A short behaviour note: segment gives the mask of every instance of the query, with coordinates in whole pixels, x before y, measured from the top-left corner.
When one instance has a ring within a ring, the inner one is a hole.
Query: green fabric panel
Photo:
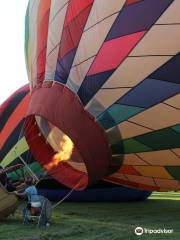
[[[16,181],[19,179],[18,174],[17,176],[16,172],[20,175],[21,177],[22,175],[20,172],[20,170],[16,170],[18,171],[14,172],[8,174],[8,176],[11,180]]]
[[[135,136],[135,140],[139,141],[142,143],[155,150],[163,150],[172,148],[176,148],[180,147],[180,135],[170,128],[166,128],[158,131],[156,131],[149,133],[136,137]]]
[[[143,108],[130,106],[126,105],[114,104],[106,111],[103,114],[98,117],[98,121],[103,128],[108,129],[124,121],[138,113],[142,112],[145,109]]]
[[[38,162],[33,162],[35,163],[30,164],[30,166],[29,166],[31,169],[36,175],[36,176],[41,177],[46,175],[47,174],[45,170],[42,168]]]
[[[28,165],[28,166],[33,172],[36,176],[41,178],[45,176],[47,174],[39,164],[40,163],[35,162]],[[11,172],[13,173],[8,174],[9,177],[14,180],[18,180],[19,176],[18,178],[18,174],[21,175],[22,175],[22,170],[26,172],[28,172],[28,171],[27,167],[25,167],[21,170],[19,169],[15,172]]]
[[[180,125],[177,125],[170,128],[167,128],[141,135],[137,137],[123,140],[124,141],[117,142],[112,145],[112,148],[113,154],[118,154],[144,152],[158,150],[163,150],[173,148],[179,148],[180,146],[180,134],[178,134],[180,130]]]
[[[165,167],[166,169],[170,174],[171,175],[175,178],[175,179],[180,180],[180,166],[167,166]]]
[[[132,153],[143,152],[152,151],[152,149],[143,144],[139,142],[134,139],[128,139],[124,141],[122,141],[113,145],[112,146],[112,150],[113,154],[127,154]]]
[[[175,125],[177,126],[172,127],[172,129],[179,133],[180,133],[180,125]]]
[[[18,156],[22,154],[28,150],[29,150],[29,147],[26,141],[25,137],[24,137],[20,139],[17,143],[8,153],[4,158],[1,163],[1,165],[3,168],[7,166],[13,162]]]

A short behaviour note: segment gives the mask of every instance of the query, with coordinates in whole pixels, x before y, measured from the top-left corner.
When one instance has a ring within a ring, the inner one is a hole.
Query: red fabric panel
[[[106,177],[108,178],[104,178],[104,180],[110,182],[124,186],[143,190],[150,191],[158,191],[161,189],[157,186],[152,186],[138,183],[129,181],[127,180],[120,179],[112,177]]]
[[[87,75],[93,75],[102,72],[114,69],[118,67],[124,60],[134,47],[145,34],[146,33],[144,30],[143,32],[139,32],[135,33],[108,41],[104,43],[99,53],[91,67]]]
[[[1,104],[0,109],[0,116],[2,114],[12,100],[17,94],[18,96],[18,93],[22,93],[25,92],[25,93],[29,91],[29,85],[28,84],[24,86],[19,89],[10,96],[5,102]]]
[[[145,1],[143,0],[126,0],[126,5],[128,5],[141,1]]]
[[[78,97],[66,87],[58,83],[53,84],[48,81],[37,87],[33,91],[29,107],[29,116],[34,115],[39,115],[43,117],[49,121],[70,137],[84,162],[88,173],[88,183],[91,184],[96,182],[108,174],[111,162],[111,151],[107,140],[105,136],[104,131],[90,114],[84,110],[83,106],[80,101]],[[72,188],[71,181],[75,184],[77,183],[77,177],[73,181],[74,174],[70,174],[64,177],[63,181],[61,175],[65,171],[62,163],[59,172],[58,179],[64,184]],[[43,161],[39,155],[42,151],[43,141],[35,144],[31,143],[30,144],[31,151],[33,152],[34,156],[38,161],[44,165]],[[48,148],[44,154],[50,157],[45,158],[45,164],[50,163],[52,158],[53,153],[51,148],[51,154],[48,145]],[[26,133],[25,133],[28,143],[29,144],[30,139]],[[68,167],[70,172],[72,171],[72,167]],[[78,172],[77,170],[73,170],[73,171]],[[79,172],[78,177],[79,179]]]
[[[65,163],[62,163],[55,168],[51,170],[52,171],[48,173],[55,178],[58,181],[62,182],[66,185],[72,188],[76,187],[74,188],[77,190],[82,190],[86,188],[88,184],[88,176],[81,172],[71,167],[68,163],[64,162]]]
[[[124,165],[120,168],[119,173],[123,174],[136,175],[140,175],[132,166]]]
[[[0,147],[1,149],[7,139],[15,128],[26,115],[28,108],[28,106],[30,98],[30,93],[28,93],[18,105],[11,115],[6,123],[6,124],[2,130],[0,136]]]
[[[60,50],[59,55],[59,59],[61,59],[70,51],[78,46],[80,39],[86,23],[92,5],[91,5],[83,11],[71,22],[70,22],[68,26],[64,29],[62,37]]]
[[[81,13],[84,9],[93,4],[94,0],[70,0],[70,2],[68,8],[66,17],[64,27],[65,27],[75,18]]]
[[[48,34],[49,18],[50,10],[51,0],[41,0],[40,2],[38,14],[38,30],[37,35],[38,33],[37,40],[37,80],[43,81],[44,80],[45,70],[46,58],[47,40]]]

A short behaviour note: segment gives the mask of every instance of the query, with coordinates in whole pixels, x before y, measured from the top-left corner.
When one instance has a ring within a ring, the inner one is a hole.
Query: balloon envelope
[[[27,68],[32,92],[25,130],[26,139],[35,157],[47,172],[51,173],[54,178],[68,186],[82,189],[104,177],[107,181],[116,182],[125,186],[129,186],[141,189],[164,191],[180,189],[180,183],[180,75],[179,71],[180,63],[180,29],[179,0],[165,0],[161,1],[151,0],[119,0],[115,1],[103,0],[81,0],[59,1],[41,0],[37,1],[29,0],[26,19],[26,56]],[[60,153],[66,151],[66,157]],[[35,141],[30,140],[36,135]],[[27,131],[30,126],[33,131]]]
[[[141,201],[145,200],[150,196],[151,192],[135,189],[124,187],[114,184],[103,181],[101,181],[96,184],[82,191],[78,191],[74,190],[65,200],[65,201],[70,202],[118,202],[137,201]],[[59,201],[69,194],[70,190],[70,189],[52,179],[45,180],[45,179],[41,181],[40,181],[38,185],[37,184],[38,192],[39,194],[44,196],[48,198],[49,200],[54,201]]]
[[[16,167],[22,167],[16,163],[21,163],[20,156],[26,164],[26,167],[24,167],[23,172],[28,171],[27,167],[31,169],[34,174],[40,179],[40,181],[37,186],[39,194],[48,197],[49,200],[56,201],[60,200],[69,193],[70,189],[50,178],[46,179],[47,175],[45,171],[41,167],[35,159],[30,151],[26,141],[23,134],[23,126],[26,113],[28,108],[29,98],[29,86],[25,85],[19,89],[6,100],[0,107],[0,138],[1,142],[0,155],[1,158],[0,165],[8,169],[10,165],[11,171]],[[65,200],[70,201],[100,201],[98,202],[107,201],[127,201],[144,200],[152,193],[148,191],[143,191],[122,187],[116,184],[112,184],[102,181],[96,185],[81,192],[75,191]],[[19,178],[23,177],[21,170],[14,169],[14,171],[8,176],[13,180],[19,180]]]
[[[15,166],[17,164],[22,164],[21,158],[27,164],[23,171],[28,171],[27,166],[39,177],[44,175],[46,173],[39,164],[34,159],[30,151],[27,143],[23,133],[23,126],[29,103],[30,97],[29,85],[25,85],[12,94],[5,102],[1,104],[0,109],[0,165],[4,168],[11,166]],[[24,176],[22,170],[15,170],[11,175],[14,179],[18,179]]]

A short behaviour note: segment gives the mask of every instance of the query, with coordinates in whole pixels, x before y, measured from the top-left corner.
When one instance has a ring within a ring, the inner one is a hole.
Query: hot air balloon
[[[32,171],[29,173],[39,176],[43,175],[43,172],[39,164],[34,160],[32,155],[30,151],[23,133],[23,126],[30,98],[29,87],[28,85],[25,85],[12,94],[5,102],[1,104],[0,109],[0,165],[4,168],[15,165],[19,163],[25,164],[24,170]],[[20,170],[18,170],[12,174],[11,174],[14,179],[17,179],[23,176]]]
[[[0,144],[1,142],[0,151],[0,166],[7,169],[11,168],[15,168],[20,163],[24,165],[24,169],[19,170],[15,169],[10,171],[12,172],[7,175],[13,180],[18,180],[23,177],[24,177],[24,173],[30,175],[34,175],[31,177],[37,177],[39,181],[38,182],[37,186],[39,194],[46,196],[50,200],[54,201],[58,201],[68,194],[70,190],[65,186],[50,178],[33,157],[32,153],[30,151],[24,136],[23,131],[23,126],[30,98],[29,90],[29,86],[25,85],[19,89],[8,98],[0,107]],[[147,191],[142,191],[119,186],[120,185],[104,182],[106,181],[102,181],[97,184],[89,188],[84,191],[74,191],[65,201],[100,201],[98,202],[107,201],[122,201],[145,200],[149,196],[151,192]],[[17,199],[12,197],[12,194],[6,196],[13,198],[17,203]],[[4,206],[4,202],[0,201],[0,205]],[[6,211],[7,215],[10,211]]]
[[[58,181],[72,188],[83,189],[103,178],[108,181],[139,189],[163,191],[180,189],[180,76],[179,72],[180,62],[180,13],[180,0],[116,0],[112,1],[106,0],[30,0],[27,11],[26,20],[26,39],[25,43],[27,68],[31,91],[30,102],[25,127],[25,137],[33,154],[42,167]]]

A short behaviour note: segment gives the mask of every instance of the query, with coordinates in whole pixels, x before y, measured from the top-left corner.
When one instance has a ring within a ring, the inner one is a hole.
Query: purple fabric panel
[[[180,84],[180,53],[178,53],[178,54],[165,64],[157,70],[152,74],[148,77],[151,78],[161,80],[167,81],[175,83]]]
[[[128,93],[123,97],[117,101],[117,103],[127,105],[148,108],[161,102],[179,93],[180,93],[180,85],[178,84],[173,83],[165,81],[161,81],[154,79],[146,79],[146,80],[141,83],[141,84],[134,88]]]
[[[67,81],[70,71],[73,61],[75,53],[76,53],[77,48],[75,48],[72,50],[63,57],[63,59],[59,60],[58,60],[56,68],[55,79],[55,81],[57,81],[65,84]]]
[[[157,20],[166,9],[174,0],[146,0],[130,5],[126,5],[123,9],[119,14],[113,26],[106,39],[106,41],[125,35],[126,35],[137,32],[148,30]]]

